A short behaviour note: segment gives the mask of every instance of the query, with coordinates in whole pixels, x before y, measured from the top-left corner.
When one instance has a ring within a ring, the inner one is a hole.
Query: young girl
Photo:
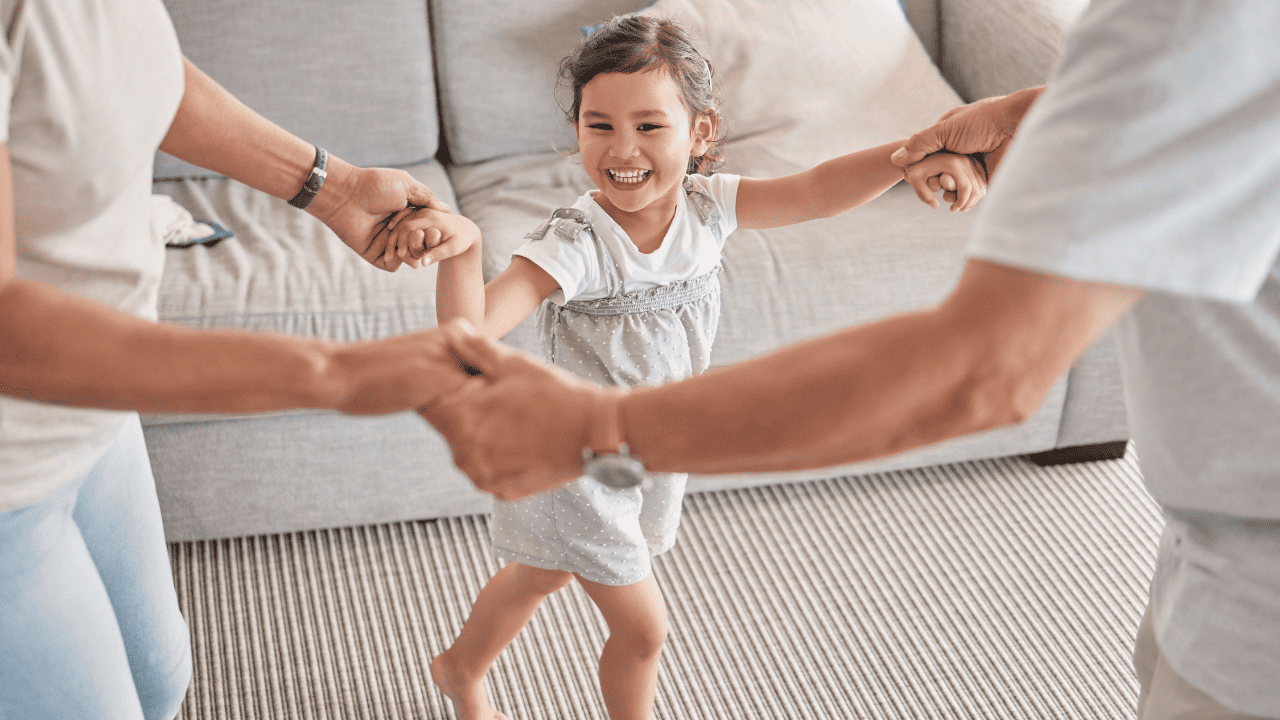
[[[597,30],[562,64],[561,75],[573,88],[573,104],[566,114],[576,129],[582,164],[598,190],[587,194],[531,232],[506,271],[485,286],[481,276],[480,231],[464,217],[425,210],[396,225],[392,235],[404,258],[428,246],[427,262],[440,260],[437,307],[440,321],[462,315],[483,332],[500,338],[537,308],[544,350],[550,362],[602,384],[629,387],[682,379],[707,369],[718,320],[720,254],[725,238],[737,227],[766,228],[834,215],[872,200],[901,179],[904,173],[888,160],[900,141],[843,156],[796,175],[771,180],[708,174],[719,155],[720,125],[710,67],[678,26],[665,20],[626,15]],[[547,596],[577,578],[604,617],[610,631],[600,659],[598,679],[612,720],[652,717],[659,654],[667,633],[667,616],[649,560],[674,544],[686,475],[653,474],[642,487],[613,488],[586,476],[550,492],[515,502],[495,501],[491,525],[494,550],[506,563],[481,592],[455,644],[432,661],[432,676],[464,720],[504,718],[488,703],[483,681],[488,669]],[[927,176],[958,195],[963,208],[974,203],[986,187],[981,170],[967,156],[939,155],[924,160]]]

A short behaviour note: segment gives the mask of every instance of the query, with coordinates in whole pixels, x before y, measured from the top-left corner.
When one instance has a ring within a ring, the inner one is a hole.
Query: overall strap
[[[599,238],[586,215],[582,210],[575,208],[561,208],[554,211],[548,220],[543,222],[538,228],[525,235],[525,239],[536,240],[544,239],[549,232],[567,243],[586,242],[595,244],[602,271],[610,295],[619,295],[622,291],[622,274],[613,255]]]
[[[718,242],[723,241],[721,224],[722,216],[719,209],[711,197],[694,183],[687,175],[683,183],[683,188],[705,227],[709,229]]]

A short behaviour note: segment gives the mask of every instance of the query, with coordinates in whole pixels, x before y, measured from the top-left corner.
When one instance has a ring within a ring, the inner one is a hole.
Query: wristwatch
[[[312,170],[297,194],[287,202],[298,209],[306,209],[318,193],[327,176],[327,168],[328,152],[322,148],[315,146],[315,155]]]
[[[624,441],[620,425],[621,402],[626,390],[609,389],[595,394],[592,403],[591,417],[590,444],[583,449],[584,463],[584,473],[607,486],[620,489],[635,487],[641,485],[647,476],[642,460],[630,454],[629,448]]]

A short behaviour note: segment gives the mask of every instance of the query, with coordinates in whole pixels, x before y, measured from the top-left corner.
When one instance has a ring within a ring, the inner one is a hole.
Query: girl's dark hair
[[[692,119],[709,110],[714,115],[716,130],[706,153],[699,157],[690,157],[687,172],[709,174],[722,159],[719,114],[719,101],[713,90],[712,69],[709,63],[694,47],[688,35],[681,26],[671,20],[634,15],[616,17],[592,32],[560,66],[559,78],[572,88],[572,106],[563,110],[570,124],[577,125],[583,87],[598,74],[613,72],[628,74],[658,68],[666,69],[680,92],[684,104]]]

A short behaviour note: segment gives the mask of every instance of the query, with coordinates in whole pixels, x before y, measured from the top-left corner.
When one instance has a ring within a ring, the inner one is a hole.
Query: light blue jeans
[[[34,506],[0,514],[0,720],[24,720],[86,718],[109,720],[167,720],[176,716],[191,678],[190,633],[179,611],[152,473],[136,413],[125,422],[113,445],[87,474]]]

